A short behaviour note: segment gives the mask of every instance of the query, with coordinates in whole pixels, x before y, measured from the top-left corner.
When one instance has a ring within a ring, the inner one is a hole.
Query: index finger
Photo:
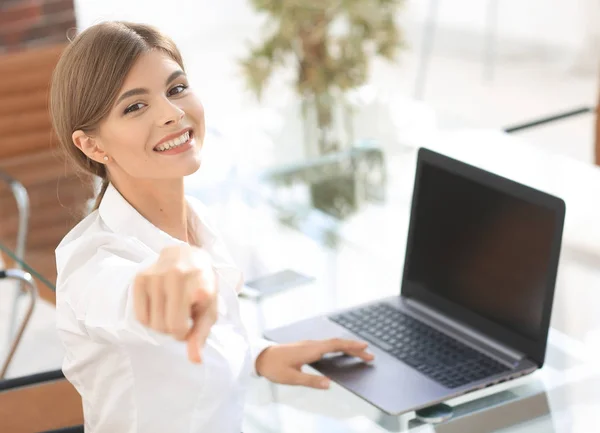
[[[363,351],[368,347],[368,343],[363,341],[350,340],[346,339],[334,338],[335,339],[324,340],[322,348],[323,354],[334,352],[342,352],[352,354]]]
[[[192,362],[199,363],[202,361],[201,353],[210,333],[212,327],[215,322],[213,315],[210,310],[198,310],[195,313],[193,318],[194,324],[192,329],[187,337],[188,357]]]

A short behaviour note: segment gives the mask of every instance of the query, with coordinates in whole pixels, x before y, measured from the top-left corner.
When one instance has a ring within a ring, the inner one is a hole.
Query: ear
[[[72,140],[76,147],[77,147],[87,156],[91,159],[95,161],[100,163],[104,163],[104,158],[107,154],[98,144],[96,139],[88,135],[84,132],[80,130],[76,130],[72,135]]]

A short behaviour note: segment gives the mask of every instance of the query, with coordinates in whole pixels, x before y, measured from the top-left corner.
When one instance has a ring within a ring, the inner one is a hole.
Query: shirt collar
[[[158,254],[166,247],[183,243],[183,241],[177,239],[158,228],[139,213],[119,192],[113,185],[109,184],[98,209],[101,219],[115,233],[133,237],[149,247]],[[186,197],[187,202],[190,213],[191,228],[203,247],[210,246],[214,243],[216,236],[215,232],[205,221],[204,211],[199,203]]]

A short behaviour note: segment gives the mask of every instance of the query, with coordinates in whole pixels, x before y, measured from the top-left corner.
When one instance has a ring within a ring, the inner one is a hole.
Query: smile
[[[182,146],[189,142],[191,137],[193,136],[193,131],[189,130],[177,137],[160,144],[155,147],[154,150],[160,152],[165,152]]]

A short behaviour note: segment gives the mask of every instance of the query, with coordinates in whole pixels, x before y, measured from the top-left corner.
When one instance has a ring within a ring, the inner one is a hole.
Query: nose
[[[184,118],[185,112],[179,107],[171,102],[170,100],[166,99],[162,105],[162,111],[161,116],[159,122],[160,126],[170,126],[178,123]]]

